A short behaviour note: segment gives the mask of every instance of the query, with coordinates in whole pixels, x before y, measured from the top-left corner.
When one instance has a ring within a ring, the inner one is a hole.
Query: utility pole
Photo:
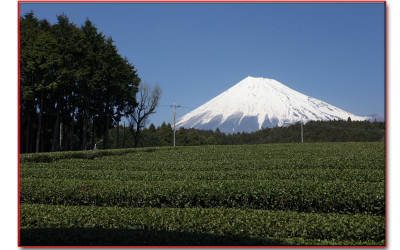
[[[301,143],[305,142],[303,140],[303,122],[302,121],[300,122],[301,126]]]
[[[123,148],[125,148],[125,120],[123,123]]]
[[[175,125],[176,112],[176,108],[183,107],[180,105],[176,105],[174,101],[174,105],[172,105],[170,106],[174,108],[174,130],[173,134],[174,138],[174,142],[173,146],[175,147],[176,146],[175,139],[175,130],[176,132]]]
[[[96,143],[95,144],[93,151],[94,150],[99,150],[97,148],[97,144],[101,142],[102,141],[104,140],[102,139]]]
[[[62,148],[63,134],[63,129],[62,131],[63,127],[63,123],[61,122],[60,121],[59,136],[60,134],[59,139],[60,139],[59,142],[59,146],[60,150]]]

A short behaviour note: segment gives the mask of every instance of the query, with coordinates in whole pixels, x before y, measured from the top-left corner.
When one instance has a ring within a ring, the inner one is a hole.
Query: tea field
[[[290,144],[279,144],[225,146],[169,147],[29,154],[20,155],[19,198],[19,208],[20,246],[167,246],[255,245],[260,246],[385,246],[385,143],[326,143]]]

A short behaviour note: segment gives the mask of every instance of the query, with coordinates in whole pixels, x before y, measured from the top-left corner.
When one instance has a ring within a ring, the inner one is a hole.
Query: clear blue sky
[[[143,81],[152,84],[159,84],[163,91],[160,105],[170,105],[175,102],[186,107],[177,110],[178,117],[199,106],[232,86],[247,76],[273,78],[293,89],[358,115],[384,114],[385,106],[384,83],[384,3],[128,3],[20,3],[20,16],[32,10],[39,19],[45,18],[52,23],[56,23],[56,15],[64,13],[79,27],[88,17],[105,36],[111,36],[121,55],[128,58],[134,65]],[[157,127],[162,121],[173,122],[173,113],[171,107],[161,106],[150,119]]]

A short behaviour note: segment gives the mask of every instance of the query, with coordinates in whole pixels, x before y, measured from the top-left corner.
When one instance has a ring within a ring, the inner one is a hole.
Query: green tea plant
[[[27,245],[150,245],[242,245],[323,245],[380,246],[385,245],[385,152],[384,143],[327,143],[289,144],[147,148],[77,152],[65,152],[21,155],[19,187],[21,242]]]

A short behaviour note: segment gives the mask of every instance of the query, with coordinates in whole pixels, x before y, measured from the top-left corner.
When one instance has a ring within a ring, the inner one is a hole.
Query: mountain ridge
[[[253,132],[268,127],[283,126],[299,122],[305,123],[312,120],[331,120],[335,119],[347,120],[349,116],[353,120],[368,120],[372,118],[371,116],[359,116],[343,110],[320,100],[303,94],[284,85],[276,80],[262,77],[254,77],[248,76],[230,88],[205,103],[177,120],[177,127],[193,128],[200,129],[210,129],[214,130],[218,128],[223,132],[229,133],[244,132]]]

